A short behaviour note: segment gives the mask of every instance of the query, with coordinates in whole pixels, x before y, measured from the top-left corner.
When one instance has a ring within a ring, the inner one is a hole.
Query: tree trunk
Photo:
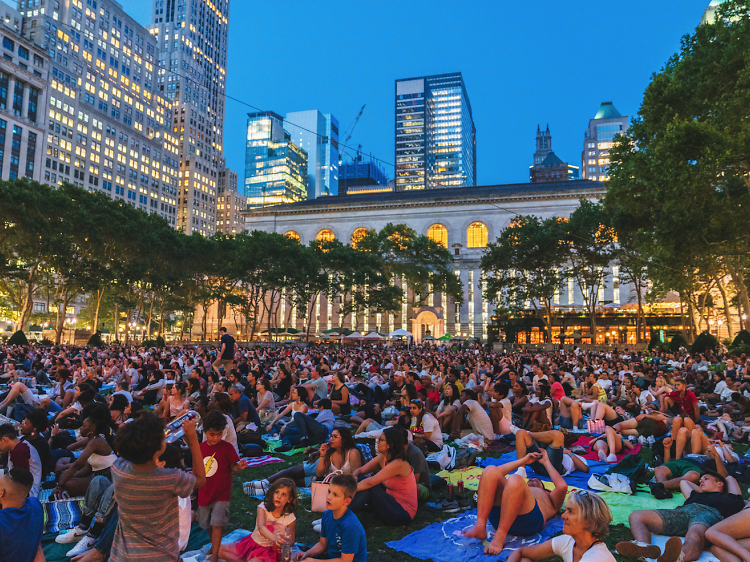
[[[23,330],[26,323],[30,317],[33,304],[33,299],[36,279],[39,266],[35,265],[31,267],[28,275],[23,304],[18,329]]]
[[[65,325],[65,315],[67,308],[69,304],[69,291],[66,287],[63,291],[62,309],[63,313],[62,318],[62,322],[58,321],[58,325],[56,327],[56,340],[55,342],[57,346],[61,343],[62,333],[64,329]],[[75,344],[75,339],[74,332],[75,328],[73,328],[73,335],[71,344]]]
[[[743,329],[745,329],[745,322],[741,320],[743,314],[750,316],[750,301],[746,284],[740,268],[738,267],[733,258],[724,259],[724,262],[731,277],[736,290],[740,306],[738,311]]]
[[[726,292],[724,288],[718,275],[714,275],[714,279],[722,297],[724,313],[726,319],[728,334],[729,339],[733,339],[733,333],[731,316],[727,297]]]
[[[151,326],[153,318],[153,312],[154,296],[152,293],[152,297],[150,301],[149,307],[148,318],[147,335],[147,339],[151,340]]]
[[[97,290],[97,299],[95,311],[92,325],[92,329],[89,333],[92,335],[97,332],[100,309],[101,304],[104,292],[104,288]]]
[[[207,319],[208,309],[210,305],[210,302],[205,302],[202,304],[203,316],[201,326],[202,334],[201,338],[205,343],[207,336]]]

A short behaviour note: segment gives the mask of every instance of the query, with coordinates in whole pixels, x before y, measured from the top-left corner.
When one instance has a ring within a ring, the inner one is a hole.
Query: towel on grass
[[[680,493],[676,494],[670,499],[658,500],[649,493],[640,491],[633,495],[628,495],[616,492],[599,492],[600,496],[610,508],[613,518],[612,524],[623,524],[628,525],[628,519],[631,512],[638,510],[661,509],[673,509],[684,504],[685,499]]]
[[[550,521],[540,534],[530,537],[517,537],[509,536],[500,555],[483,555],[484,543],[475,539],[465,539],[460,533],[476,524],[476,509],[460,516],[432,524],[407,536],[400,540],[386,543],[389,547],[419,559],[426,560],[432,559],[436,562],[467,562],[471,561],[484,562],[505,561],[513,551],[521,547],[540,543],[548,540],[561,531],[563,523],[561,517],[556,517]],[[494,530],[488,524],[488,541],[494,536]]]
[[[633,450],[623,449],[622,453],[616,455],[618,463],[628,454],[638,454],[641,448],[641,444],[636,444]],[[588,449],[591,443],[596,437],[585,436],[578,439],[578,441],[572,446],[580,446]],[[588,460],[600,460],[597,453],[590,452],[581,456]]]
[[[244,460],[247,461],[247,468],[249,468],[261,466],[274,463],[285,462],[279,458],[272,455],[262,455],[264,456],[252,457],[243,457]]]
[[[303,452],[305,449],[305,447],[295,448],[285,452],[276,452],[275,450],[282,445],[282,441],[277,439],[267,439],[266,442],[269,452],[273,452],[276,454],[282,454],[286,456],[291,456]]]
[[[477,491],[478,489],[479,482],[483,469],[478,467],[470,467],[462,469],[458,469],[450,471],[444,470],[436,474],[440,477],[444,479],[450,484],[456,485],[460,481],[464,481],[464,488],[468,490]]]
[[[570,486],[582,489],[590,489],[588,486],[588,480],[592,474],[604,474],[612,465],[608,463],[597,460],[586,460],[590,471],[586,473],[575,470],[563,478]],[[477,464],[483,467],[492,466],[499,466],[506,463],[516,461],[516,453],[512,452],[497,458],[490,457],[483,459]],[[527,477],[535,476],[546,482],[552,482],[550,477],[537,475],[531,467],[527,465]]]
[[[701,555],[696,562],[721,562],[714,555],[707,550],[704,550]],[[652,544],[659,546],[663,550],[665,546],[667,541],[670,537],[659,535],[652,535]],[[683,542],[684,544],[684,538],[680,537]]]

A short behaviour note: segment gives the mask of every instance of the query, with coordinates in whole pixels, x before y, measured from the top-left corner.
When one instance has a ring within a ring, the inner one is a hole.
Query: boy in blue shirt
[[[298,553],[297,561],[328,553],[325,559],[331,562],[338,559],[342,562],[367,562],[367,549],[365,532],[360,522],[356,516],[348,507],[357,490],[357,481],[353,476],[346,474],[339,474],[331,479],[328,491],[326,505],[327,509],[323,515],[321,527],[321,540],[308,551]]]
[[[28,471],[18,468],[13,468],[0,479],[0,537],[0,562],[32,562],[36,560],[44,560],[41,544],[43,525],[43,510],[39,501],[35,498],[28,496],[34,482],[32,474]]]

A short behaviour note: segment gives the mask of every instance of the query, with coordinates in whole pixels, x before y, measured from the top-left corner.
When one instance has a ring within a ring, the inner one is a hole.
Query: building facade
[[[519,215],[533,213],[539,217],[568,216],[577,208],[580,198],[598,200],[606,194],[603,183],[577,180],[534,185],[520,184],[448,189],[437,192],[417,191],[363,194],[326,198],[267,208],[249,210],[245,216],[245,229],[281,233],[297,239],[306,246],[311,240],[335,238],[349,244],[361,229],[381,229],[389,223],[406,225],[447,247],[454,256],[456,274],[463,286],[464,302],[458,305],[439,293],[432,294],[424,306],[414,307],[410,304],[412,295],[408,294],[399,313],[387,316],[375,313],[356,317],[339,315],[339,301],[330,302],[321,294],[315,302],[310,329],[316,333],[339,327],[365,332],[373,330],[389,332],[400,327],[412,331],[417,341],[428,334],[438,337],[446,333],[471,335],[478,338],[486,337],[489,319],[496,307],[482,295],[480,261],[485,248]],[[619,270],[610,268],[605,284],[600,291],[600,301],[623,305],[631,300],[631,287],[620,283]],[[556,305],[580,308],[584,299],[580,291],[571,281],[556,298]],[[292,312],[292,302],[284,302],[280,328],[306,329],[306,322]],[[402,280],[396,278],[395,283],[401,287]]]
[[[388,185],[388,178],[382,167],[375,160],[363,161],[361,155],[358,154],[353,162],[343,162],[340,167],[339,186],[339,193],[343,195],[347,194],[348,190],[352,188],[359,188],[367,186],[382,186],[384,187]]]
[[[48,78],[50,62],[48,53],[22,35],[24,16],[10,6],[0,3],[0,34],[2,38],[2,58],[0,62],[0,180],[10,180],[25,177],[31,180],[42,181],[44,142],[46,133],[45,114],[50,91]]]
[[[288,113],[284,121],[284,129],[288,132],[293,143],[308,154],[307,179],[308,177],[307,198],[312,199],[323,196],[337,195],[339,191],[339,125],[337,119],[331,114],[322,114],[318,109]]]
[[[570,165],[556,156],[552,149],[552,139],[548,124],[546,130],[542,132],[538,125],[536,140],[536,151],[534,152],[533,159],[534,164],[530,167],[530,182],[535,183],[566,181],[579,179],[579,171],[578,167]]]
[[[170,103],[156,92],[156,45],[147,31],[126,14],[116,2],[105,0],[85,4],[80,0],[57,0],[54,6],[40,7],[37,0],[20,0],[18,9],[24,17],[23,34],[49,56],[49,95],[40,124],[45,130],[43,141],[44,181],[56,186],[65,181],[92,191],[99,191],[150,213],[157,213],[176,227],[178,155],[177,140],[168,127]]]
[[[716,12],[719,6],[727,0],[711,0],[710,4],[706,8],[700,21],[700,25],[707,24],[711,24],[715,22]]]
[[[229,0],[154,0],[152,22],[149,30],[156,44],[158,91],[172,103],[169,122],[179,144],[179,210],[177,226],[187,234],[196,232],[209,236],[216,232],[216,210],[219,173],[224,169],[223,151],[228,34]]]
[[[219,174],[217,192],[217,231],[227,234],[235,234],[243,230],[244,222],[241,213],[247,209],[247,198],[238,191],[238,173],[228,168],[224,168]]]
[[[453,73],[397,80],[395,86],[395,171],[397,191],[474,186],[476,182],[476,133],[469,98],[461,73]]]
[[[284,129],[282,116],[271,112],[248,113],[248,120],[246,142],[246,159],[244,185],[244,193],[247,198],[247,207],[262,207],[307,200],[308,186],[308,154],[290,140],[290,135]]]
[[[613,145],[613,140],[616,135],[625,133],[628,128],[628,117],[620,114],[611,102],[602,102],[600,108],[594,118],[589,121],[589,125],[584,134],[584,144],[581,163],[582,179],[604,181],[608,178],[607,171],[610,163],[609,150]]]

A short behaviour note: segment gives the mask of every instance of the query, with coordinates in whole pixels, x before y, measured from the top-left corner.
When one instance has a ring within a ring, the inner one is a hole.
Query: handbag
[[[41,501],[44,513],[44,533],[55,533],[74,528],[81,519],[84,502],[84,497],[70,498],[66,491],[61,500],[46,500],[42,502]]]
[[[340,470],[335,470],[327,475],[324,480],[320,482],[316,481],[311,482],[310,489],[311,487],[312,511],[321,513],[326,511],[326,504],[327,494],[329,487],[329,482],[334,476],[344,473]]]

